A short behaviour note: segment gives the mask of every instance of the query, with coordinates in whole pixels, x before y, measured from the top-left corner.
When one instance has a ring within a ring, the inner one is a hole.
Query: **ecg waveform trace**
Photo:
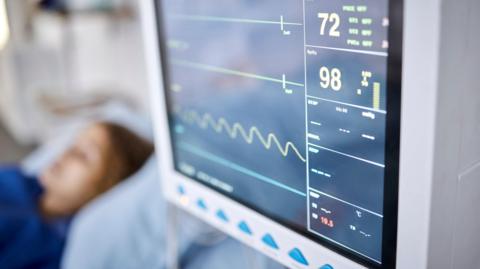
[[[279,79],[261,75],[234,70],[221,67],[204,64],[183,60],[176,59],[171,59],[171,63],[175,65],[182,66],[213,72],[229,75],[233,75],[238,76],[249,78],[274,82],[282,84],[286,87],[286,85],[290,85],[295,86],[304,87],[303,83],[294,82],[286,80],[284,75]]]
[[[228,17],[208,16],[193,15],[183,14],[174,14],[169,17],[176,19],[199,21],[222,22],[241,23],[265,24],[275,24],[282,25],[303,26],[303,23],[297,22],[288,22],[283,20],[283,16],[280,14],[280,21],[264,20],[257,19],[237,18]]]
[[[210,127],[217,133],[222,133],[223,130],[233,139],[237,138],[239,134],[248,144],[252,144],[257,136],[258,139],[267,150],[271,149],[272,145],[276,146],[283,157],[287,157],[291,150],[302,162],[306,162],[306,158],[304,157],[293,143],[289,140],[283,147],[275,134],[269,133],[266,138],[256,126],[253,126],[247,131],[240,123],[236,122],[232,125],[224,118],[222,117],[216,120],[208,113],[200,114],[196,111],[192,110],[181,111],[180,113],[182,120],[190,124],[196,124],[203,129],[206,129]]]

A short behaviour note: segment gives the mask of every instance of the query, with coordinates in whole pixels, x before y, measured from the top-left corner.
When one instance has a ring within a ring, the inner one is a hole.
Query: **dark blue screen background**
[[[381,264],[384,170],[386,97],[388,1],[361,0],[352,5],[348,1],[306,0],[251,0],[223,1],[165,0],[161,6],[165,32],[168,79],[167,92],[176,169],[181,172],[245,204],[290,227],[312,235],[322,242],[327,241]],[[320,34],[319,13],[337,13],[341,19],[338,38]],[[342,89],[323,88],[319,71],[321,67],[341,72]]]

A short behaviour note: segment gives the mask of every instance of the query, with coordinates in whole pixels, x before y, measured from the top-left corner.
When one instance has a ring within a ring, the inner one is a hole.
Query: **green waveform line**
[[[285,80],[273,78],[245,72],[214,66],[198,63],[182,60],[176,59],[172,59],[171,62],[173,64],[198,69],[209,71],[226,74],[239,76],[256,79],[269,81],[289,85],[304,87],[304,84],[300,83],[293,82]]]
[[[175,14],[170,16],[171,18],[195,21],[200,21],[223,22],[243,23],[266,24],[272,24],[279,25],[283,23],[285,25],[300,26],[304,25],[302,23],[288,22],[275,21],[267,20],[247,19],[239,18],[224,17],[208,16],[193,15],[181,14]]]
[[[216,120],[208,113],[201,115],[197,112],[192,110],[188,111],[181,111],[180,114],[181,118],[186,122],[190,124],[196,124],[203,129],[206,129],[210,127],[217,133],[222,133],[225,129],[225,131],[231,139],[235,139],[240,135],[248,144],[252,144],[256,137],[268,151],[274,145],[275,145],[283,157],[287,157],[291,150],[302,162],[306,162],[306,158],[302,155],[294,144],[289,140],[283,147],[274,133],[269,133],[266,139],[264,136],[256,126],[252,126],[247,132],[241,124],[237,122],[232,125],[224,118],[222,117]]]

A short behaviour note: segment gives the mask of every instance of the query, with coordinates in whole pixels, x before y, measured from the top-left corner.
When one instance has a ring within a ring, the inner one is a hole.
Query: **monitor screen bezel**
[[[404,0],[389,0],[389,14],[390,24],[388,33],[389,37],[389,44],[387,64],[387,86],[388,90],[387,101],[386,137],[385,150],[385,161],[384,208],[384,217],[382,233],[382,263],[380,264],[321,238],[305,230],[300,230],[296,227],[280,221],[264,213],[253,205],[248,205],[243,202],[228,196],[220,191],[200,181],[190,178],[176,170],[174,166],[174,153],[173,149],[174,137],[171,130],[169,130],[169,143],[172,159],[170,165],[173,172],[179,176],[199,183],[209,189],[221,194],[227,199],[233,200],[298,234],[351,260],[370,268],[383,269],[395,268],[396,261],[397,235],[399,170],[400,144],[400,129],[402,73],[403,39],[403,12]],[[171,122],[169,111],[171,107],[169,95],[169,79],[168,54],[166,46],[166,37],[163,25],[162,0],[154,0],[156,27],[158,35],[158,44],[161,57],[160,61],[163,80],[161,81],[162,85],[166,111],[164,111],[168,118],[167,125]]]

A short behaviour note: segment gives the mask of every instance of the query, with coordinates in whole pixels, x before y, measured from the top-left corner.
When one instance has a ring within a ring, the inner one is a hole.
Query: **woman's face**
[[[47,215],[68,215],[72,214],[100,193],[106,190],[109,186],[108,171],[113,157],[111,145],[107,132],[101,125],[93,125],[85,130],[79,135],[74,143],[55,163],[45,170],[40,177],[40,181],[45,190],[44,194],[41,199],[41,206]]]

